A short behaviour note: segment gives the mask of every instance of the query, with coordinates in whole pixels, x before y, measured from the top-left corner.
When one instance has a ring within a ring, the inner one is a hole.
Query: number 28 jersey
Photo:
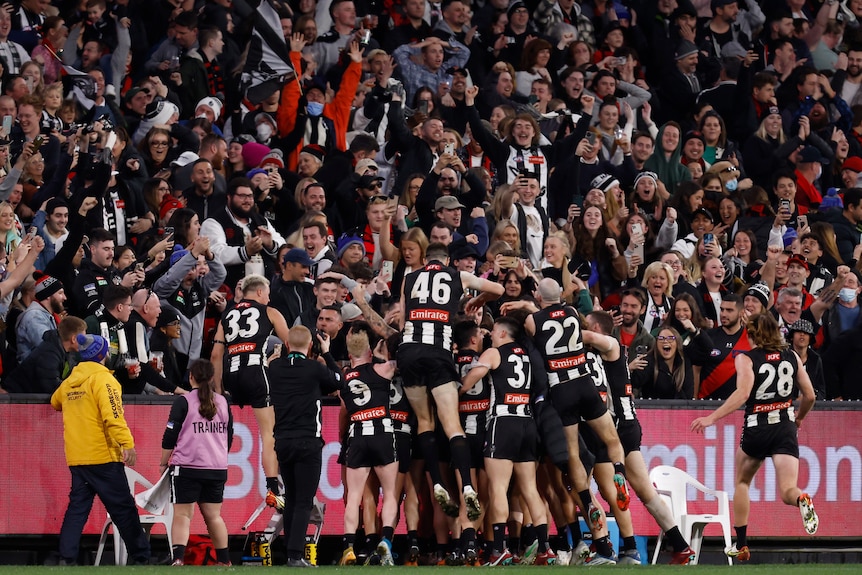
[[[420,343],[451,351],[452,347],[452,327],[458,310],[459,302],[463,294],[463,287],[459,271],[436,262],[431,262],[424,267],[408,275],[404,281],[405,321],[402,343]]]
[[[746,352],[752,361],[754,374],[754,384],[745,407],[745,428],[771,425],[787,421],[795,421],[795,411],[792,403],[798,395],[797,371],[798,365],[796,353],[789,349],[778,352],[756,349]]]
[[[546,362],[549,387],[591,376],[586,354],[581,334],[579,319],[575,310],[569,306],[555,304],[532,314],[535,325],[535,342]]]
[[[266,306],[253,301],[243,300],[222,316],[221,322],[224,334],[226,348],[225,361],[225,372],[234,374],[243,368],[260,366],[264,365],[267,340],[272,333],[274,328],[268,317]]]

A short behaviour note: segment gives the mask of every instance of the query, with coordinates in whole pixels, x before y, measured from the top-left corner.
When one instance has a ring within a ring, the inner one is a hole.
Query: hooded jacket
[[[203,277],[196,279],[188,290],[181,286],[185,277],[197,264],[197,258],[189,252],[183,256],[162,276],[155,282],[153,290],[163,305],[169,306],[175,310],[181,321],[181,337],[172,342],[175,350],[179,353],[185,354],[190,360],[199,358],[204,335],[204,323],[207,297],[220,287],[227,274],[224,266],[217,258],[207,262],[211,270]]]
[[[123,461],[123,450],[133,449],[135,445],[131,432],[125,419],[121,396],[121,387],[110,370],[100,363],[86,361],[77,365],[68,377],[52,395],[51,404],[54,409],[63,412],[65,453],[68,466],[95,465]]]
[[[678,184],[692,179],[691,173],[680,161],[681,157],[682,143],[682,134],[676,148],[672,153],[669,159],[666,159],[665,154],[661,145],[664,133],[668,126],[668,123],[662,126],[656,139],[655,151],[651,157],[647,159],[644,165],[644,170],[655,172],[662,183],[664,183],[668,191],[673,195]]]

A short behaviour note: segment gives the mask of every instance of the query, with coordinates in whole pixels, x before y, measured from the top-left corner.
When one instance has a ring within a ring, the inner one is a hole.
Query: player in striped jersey
[[[381,518],[383,534],[377,550],[382,565],[393,565],[391,549],[399,503],[396,487],[398,471],[393,424],[390,415],[390,399],[391,381],[395,373],[394,361],[374,362],[367,331],[351,331],[347,337],[347,345],[351,360],[351,369],[346,371],[341,391],[341,397],[349,421],[346,460],[346,482],[347,496],[344,515],[344,549],[340,564],[345,565],[355,564],[356,556],[353,550],[365,484],[373,467],[383,492],[383,503]],[[382,339],[374,351],[385,359],[389,359],[385,343]]]
[[[804,528],[810,536],[816,532],[819,521],[810,496],[802,492],[797,485],[799,464],[798,429],[815,402],[815,392],[802,362],[795,352],[788,349],[777,322],[769,313],[755,315],[749,321],[746,329],[753,350],[736,356],[737,389],[721,406],[708,416],[695,419],[690,426],[694,432],[701,432],[744,405],[745,413],[741,440],[735,456],[734,524],[738,539],[726,554],[745,562],[751,557],[747,542],[747,526],[750,509],[749,489],[754,476],[767,456],[772,458],[781,499],[785,504],[798,507],[802,516]],[[798,410],[792,404],[801,393],[801,398]]]
[[[431,476],[435,498],[450,516],[458,517],[458,505],[453,502],[443,484],[434,434],[435,422],[429,399],[429,392],[434,401],[437,416],[449,441],[453,464],[458,470],[463,485],[462,496],[468,511],[468,518],[473,521],[481,515],[481,507],[470,477],[470,450],[459,418],[458,375],[452,353],[452,331],[461,296],[466,289],[476,290],[482,293],[468,303],[467,310],[478,308],[503,294],[504,289],[502,285],[450,267],[448,249],[445,245],[434,243],[426,249],[425,266],[406,276],[402,287],[401,306],[404,311],[404,330],[402,343],[397,352],[398,366],[404,380],[404,390],[417,417],[418,445],[424,457],[427,470]]]
[[[694,555],[675,522],[671,511],[658,495],[648,475],[648,470],[640,450],[642,433],[635,409],[627,358],[618,341],[611,336],[614,327],[612,315],[603,311],[594,311],[587,316],[587,328],[596,334],[595,340],[604,339],[605,346],[593,344],[593,378],[607,386],[612,412],[625,456],[627,479],[643,504],[666,534],[674,549],[671,564],[688,564]],[[596,454],[597,460],[594,472],[606,498],[613,508],[623,540],[623,546],[619,555],[618,564],[641,564],[641,559],[636,547],[630,512],[617,509],[612,476],[606,449],[601,444]]]
[[[492,386],[485,450],[485,466],[489,480],[490,521],[493,527],[493,550],[488,565],[499,565],[511,563],[513,555],[504,546],[505,525],[509,514],[508,491],[513,472],[516,477],[521,497],[528,507],[537,532],[538,542],[533,557],[537,564],[554,564],[556,556],[548,544],[548,531],[546,507],[538,492],[536,484],[538,435],[531,408],[532,398],[532,381],[531,364],[528,351],[516,341],[521,329],[516,321],[503,317],[496,320],[491,336],[493,347],[483,352],[475,366],[463,379],[463,388],[468,390],[490,373]]]

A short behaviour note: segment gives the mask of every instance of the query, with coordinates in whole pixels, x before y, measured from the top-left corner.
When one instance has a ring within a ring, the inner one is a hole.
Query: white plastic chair
[[[702,543],[705,526],[712,523],[721,524],[726,548],[731,547],[731,537],[729,507],[729,497],[727,492],[708,488],[687,473],[672,466],[658,466],[650,471],[649,477],[659,494],[669,506],[682,535],[688,538],[691,548],[696,553],[692,564],[697,564]],[[717,499],[718,508],[714,514],[689,514],[687,507],[687,486],[691,486],[702,493],[713,496]],[[665,534],[663,530],[659,535],[651,564],[656,564]],[[732,559],[728,557],[728,564],[732,565]]]
[[[113,531],[115,565],[126,565],[128,558],[128,552],[120,534],[109,513],[102,529],[95,562],[96,566],[100,565],[108,535],[109,528]],[[149,538],[153,525],[163,525],[167,535],[168,549],[172,549],[171,528],[173,517],[173,504],[168,503],[162,514],[143,513],[139,516],[141,525]],[[150,489],[154,485],[138,472],[129,467],[124,467],[130,491],[133,496],[139,491]]]

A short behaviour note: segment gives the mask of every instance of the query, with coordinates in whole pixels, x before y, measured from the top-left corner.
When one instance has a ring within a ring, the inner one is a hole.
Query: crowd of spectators
[[[346,326],[373,308],[388,322],[396,317],[403,276],[421,265],[428,242],[447,243],[455,267],[503,283],[506,295],[480,312],[463,314],[488,328],[504,302],[532,298],[541,277],[559,281],[564,298],[585,315],[598,307],[612,312],[638,394],[652,398],[725,398],[734,390],[733,356],[747,348],[745,318],[769,309],[807,366],[820,399],[862,399],[854,374],[859,360],[862,226],[862,6],[861,0],[528,0],[444,1],[262,0],[281,20],[275,31],[255,0],[84,0],[73,2],[24,1],[0,8],[0,248],[0,314],[6,322],[1,385],[9,393],[51,393],[74,365],[78,333],[97,333],[112,342],[109,361],[127,393],[179,393],[188,388],[186,367],[194,359],[208,356],[216,323],[248,273],[272,278],[271,303],[289,322],[329,333],[336,358],[346,362]],[[249,90],[249,62],[261,54],[289,59],[292,70],[261,99],[261,85]],[[357,283],[366,286],[359,301],[351,295]]]

